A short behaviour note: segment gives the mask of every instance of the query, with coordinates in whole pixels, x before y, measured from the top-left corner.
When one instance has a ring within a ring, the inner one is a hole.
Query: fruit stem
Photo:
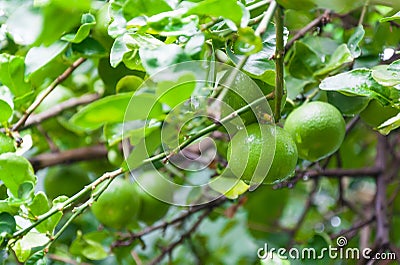
[[[275,15],[276,40],[275,61],[276,72],[275,83],[275,122],[279,122],[281,115],[281,110],[282,100],[284,93],[284,56],[285,52],[283,35],[284,28],[283,23],[284,17],[282,8],[278,5]]]

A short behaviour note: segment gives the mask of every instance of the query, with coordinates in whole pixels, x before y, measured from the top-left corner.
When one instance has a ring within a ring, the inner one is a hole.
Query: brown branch
[[[335,234],[333,234],[329,237],[332,239],[338,238],[338,237],[346,235],[355,231],[357,231],[365,226],[371,224],[375,219],[375,215],[367,220],[360,222],[357,223],[350,227],[351,228],[345,229]]]
[[[103,145],[97,145],[95,146],[85,147],[74,149],[64,151],[55,153],[46,153],[38,155],[29,159],[29,160],[33,167],[35,171],[43,168],[65,163],[96,159],[106,158],[107,154],[107,148]]]
[[[289,232],[290,240],[288,244],[288,247],[292,247],[295,242],[295,237],[298,231],[301,227],[307,215],[307,214],[311,207],[313,202],[313,200],[318,188],[318,180],[314,180],[313,187],[310,193],[309,194],[307,199],[303,210],[302,213],[298,219],[295,226]]]
[[[375,177],[381,173],[383,171],[379,168],[373,167],[365,167],[367,168],[348,169],[344,169],[338,168],[334,169],[316,170],[310,170],[305,172],[305,176],[309,177],[310,178],[315,178],[324,177],[333,178],[345,176],[346,177]]]
[[[45,90],[43,94],[36,98],[34,102],[30,105],[23,115],[12,128],[12,131],[16,131],[25,124],[25,123],[29,117],[34,111],[43,101],[54,89],[71,75],[74,70],[84,62],[86,61],[86,58],[80,58],[77,60],[52,82],[49,87]]]
[[[84,105],[92,102],[98,99],[100,95],[96,94],[87,94],[89,95],[84,95],[78,98],[72,98],[61,103],[41,113],[31,115],[26,121],[24,126],[22,126],[22,129],[38,124],[50,118],[54,117],[58,115],[65,110],[81,105]]]
[[[375,244],[374,242],[376,248],[385,247],[389,244],[389,222],[387,216],[387,205],[386,194],[387,182],[386,184],[387,175],[383,171],[386,167],[386,156],[387,142],[387,138],[379,134],[378,137],[377,151],[376,160],[376,167],[381,169],[382,173],[376,179],[376,189],[375,204],[376,226],[376,231]]]
[[[201,211],[205,209],[209,209],[211,210],[229,200],[225,197],[221,197],[209,203],[190,208],[189,210],[173,220],[149,227],[147,227],[140,232],[136,233],[131,233],[127,235],[123,236],[118,240],[112,244],[111,248],[123,246],[128,246],[132,244],[136,239],[140,239],[143,236],[151,233],[157,230],[165,230],[168,226],[180,223],[185,220],[190,216],[197,212]]]
[[[325,12],[321,15],[312,21],[303,28],[296,33],[293,37],[293,38],[288,41],[285,47],[285,51],[288,51],[293,45],[295,41],[303,37],[308,32],[312,30],[316,27],[322,23],[324,24],[328,22],[330,19],[330,15],[331,11],[329,10],[325,10]]]
[[[161,254],[149,263],[149,265],[155,265],[160,263],[166,255],[170,254],[176,247],[183,243],[186,239],[190,238],[191,234],[196,230],[204,219],[211,213],[212,209],[207,209],[198,219],[190,229],[181,235],[179,240],[176,241],[164,248]]]

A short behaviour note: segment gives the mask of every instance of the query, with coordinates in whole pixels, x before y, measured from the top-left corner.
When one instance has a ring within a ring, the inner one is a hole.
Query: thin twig
[[[92,102],[98,99],[100,95],[96,94],[87,94],[89,95],[84,95],[78,98],[72,98],[61,103],[49,109],[38,114],[34,114],[29,117],[26,121],[24,126],[20,127],[23,129],[40,123],[50,118],[54,117],[58,115],[65,110],[81,105],[84,105]]]
[[[274,60],[275,58],[275,66],[276,70],[275,79],[275,122],[279,122],[281,115],[281,110],[282,100],[284,93],[284,58],[285,54],[284,41],[283,34],[284,28],[283,24],[284,16],[282,8],[278,6],[275,13],[275,18],[276,26],[275,24],[276,32],[276,46]]]
[[[69,67],[51,83],[49,87],[45,90],[43,94],[36,98],[34,102],[30,105],[23,115],[12,128],[12,131],[16,131],[25,124],[25,123],[29,117],[35,110],[43,101],[54,89],[71,75],[74,70],[84,62],[86,61],[86,58],[79,58]]]
[[[358,23],[359,26],[363,24],[363,21],[366,13],[368,9],[369,4],[369,0],[366,0],[364,5],[363,6],[360,17]]]
[[[158,264],[163,260],[165,256],[169,254],[179,245],[183,243],[186,239],[190,237],[192,233],[196,230],[204,219],[210,214],[212,210],[211,209],[207,209],[198,219],[191,228],[180,236],[179,240],[176,241],[164,248],[161,254],[149,263],[149,265],[154,265]]]
[[[387,185],[386,180],[387,174],[385,174],[384,170],[386,167],[386,152],[387,144],[386,137],[379,134],[378,137],[377,151],[376,160],[376,167],[382,169],[382,174],[378,175],[376,179],[376,189],[375,204],[376,226],[376,230],[375,247],[385,247],[389,242],[389,224],[387,216],[387,212],[386,189]]]
[[[52,153],[46,153],[38,155],[29,159],[29,160],[33,167],[35,171],[44,168],[60,164],[79,161],[91,160],[95,159],[106,158],[107,154],[107,148],[103,145],[97,145],[95,146],[85,147],[58,152]]]
[[[163,230],[170,226],[175,224],[180,223],[195,213],[196,213],[205,209],[213,209],[218,206],[221,205],[228,200],[226,197],[222,197],[209,203],[190,208],[190,209],[176,218],[170,221],[164,222],[160,224],[149,227],[147,227],[141,231],[137,233],[131,233],[127,235],[120,237],[117,241],[112,244],[112,248],[117,247],[124,246],[128,246],[132,244],[136,239],[140,239],[143,236],[151,233],[158,230]]]
[[[325,10],[325,12],[321,15],[312,21],[307,25],[296,33],[293,37],[293,38],[288,41],[285,47],[285,51],[287,52],[293,45],[295,41],[303,37],[308,32],[312,30],[317,26],[322,23],[326,24],[326,21],[329,21],[330,17],[330,10]]]
[[[367,225],[371,224],[375,219],[375,216],[374,216],[369,219],[361,222],[359,222],[350,227],[351,228],[345,229],[335,234],[333,234],[329,237],[332,239],[338,238],[338,237],[346,235],[354,231],[356,231],[362,228]]]
[[[307,199],[303,210],[295,225],[291,231],[289,232],[290,236],[290,240],[288,244],[288,247],[291,247],[295,242],[295,237],[298,231],[301,227],[307,215],[307,214],[313,203],[313,200],[318,188],[318,184],[319,184],[318,180],[314,180],[312,189],[309,194]]]

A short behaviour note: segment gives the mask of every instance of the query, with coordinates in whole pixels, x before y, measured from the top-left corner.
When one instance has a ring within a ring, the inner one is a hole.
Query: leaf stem
[[[363,6],[360,17],[358,23],[359,26],[363,24],[363,21],[369,5],[369,0],[366,0],[364,5]]]
[[[285,49],[284,44],[283,33],[284,29],[283,22],[284,17],[282,8],[279,6],[275,14],[276,28],[276,39],[275,62],[276,73],[275,82],[275,122],[279,122],[281,115],[281,109],[282,101],[284,93],[284,59]]]

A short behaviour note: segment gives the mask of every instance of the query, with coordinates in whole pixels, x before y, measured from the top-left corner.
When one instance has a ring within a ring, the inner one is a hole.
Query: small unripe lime
[[[140,200],[139,195],[134,185],[130,182],[121,178],[117,178],[111,182],[111,183],[107,188],[100,196],[97,201],[92,204],[92,211],[96,218],[104,225],[117,229],[124,228],[136,220],[138,213],[140,210]],[[96,188],[94,192],[96,192]]]
[[[262,177],[266,176],[264,183],[272,182],[276,179],[283,179],[290,175],[294,172],[297,162],[298,157],[296,145],[290,135],[281,128],[276,126],[263,124],[251,124],[244,129],[239,131],[232,139],[228,147],[228,164],[233,173],[237,176],[241,176],[242,180],[249,181],[253,176]],[[258,172],[257,169],[259,162],[264,168]],[[263,176],[258,176],[258,174],[266,174]],[[262,130],[265,133],[263,138]],[[267,172],[269,164],[271,165]],[[275,145],[275,152],[271,152],[274,150]]]
[[[321,102],[316,101],[304,104],[291,112],[288,116],[285,123],[284,129],[291,134],[297,146],[299,157],[311,161],[317,161],[330,155],[337,151],[343,142],[345,134],[345,122],[340,111],[329,103]]]
[[[62,165],[49,168],[45,176],[44,181],[44,188],[46,193],[49,198],[53,199],[59,196],[64,195],[70,197],[72,196],[84,188],[84,186],[90,183],[90,179],[86,171],[83,170],[80,166],[76,165]]]
[[[163,176],[158,172],[154,170],[145,172],[137,177],[136,187],[139,193],[141,200],[141,209],[138,215],[138,219],[147,223],[147,224],[151,224],[160,219],[166,214],[170,206],[170,204],[162,200],[172,201],[173,195],[172,190],[167,187],[163,186],[163,181],[159,181],[159,178]],[[145,191],[142,187],[145,187]],[[158,195],[162,194],[162,196]]]

